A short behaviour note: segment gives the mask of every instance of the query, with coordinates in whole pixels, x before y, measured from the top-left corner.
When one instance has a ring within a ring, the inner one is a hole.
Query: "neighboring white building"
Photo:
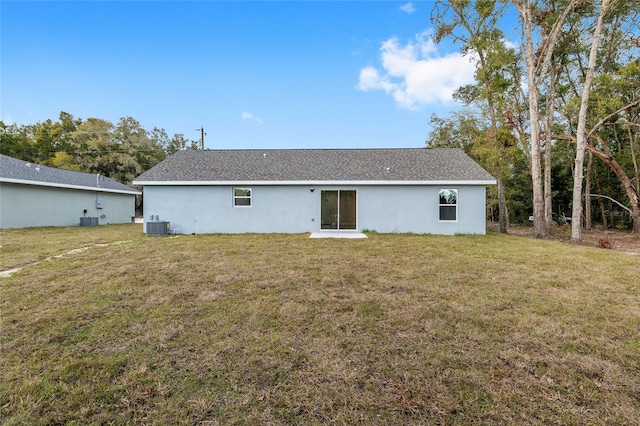
[[[46,226],[68,226],[79,225],[82,217],[97,218],[97,224],[130,223],[135,214],[135,196],[141,193],[112,179],[99,175],[49,167],[27,162],[0,154],[0,229]]]
[[[177,152],[137,178],[133,184],[143,186],[144,221],[169,221],[171,229],[183,233],[297,233],[331,231],[375,231],[383,233],[482,234],[486,232],[486,185],[495,184],[495,179],[461,150],[457,149],[315,149],[255,150],[186,150]]]

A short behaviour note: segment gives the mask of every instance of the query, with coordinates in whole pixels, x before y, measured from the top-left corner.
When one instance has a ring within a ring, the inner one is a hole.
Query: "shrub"
[[[614,243],[613,239],[609,236],[603,236],[598,238],[598,246],[599,248],[608,249],[613,249]]]

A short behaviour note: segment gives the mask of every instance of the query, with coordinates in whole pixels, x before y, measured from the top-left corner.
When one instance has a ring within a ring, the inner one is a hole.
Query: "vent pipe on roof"
[[[201,149],[204,150],[204,141],[206,133],[205,134],[204,128],[202,125],[200,129],[196,129],[196,131],[200,131],[201,133]]]
[[[100,186],[99,183],[100,174],[98,173],[96,176],[96,186],[98,187]]]

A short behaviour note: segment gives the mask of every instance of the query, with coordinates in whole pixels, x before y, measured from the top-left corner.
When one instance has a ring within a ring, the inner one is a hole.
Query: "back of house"
[[[236,150],[185,150],[177,152],[137,178],[133,184],[143,186],[145,231],[148,223],[165,222],[175,233],[283,233],[376,231],[381,233],[482,234],[486,233],[486,185],[495,184],[495,179],[461,150],[447,148],[437,149],[409,148],[405,149],[316,149]]]

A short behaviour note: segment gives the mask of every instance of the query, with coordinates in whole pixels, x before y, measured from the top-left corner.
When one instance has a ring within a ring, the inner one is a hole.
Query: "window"
[[[326,230],[357,230],[357,222],[357,195],[355,190],[321,190],[321,229]]]
[[[251,207],[251,188],[233,188],[233,203],[234,207]]]
[[[439,192],[439,221],[457,221],[457,207],[458,189],[441,189]]]

